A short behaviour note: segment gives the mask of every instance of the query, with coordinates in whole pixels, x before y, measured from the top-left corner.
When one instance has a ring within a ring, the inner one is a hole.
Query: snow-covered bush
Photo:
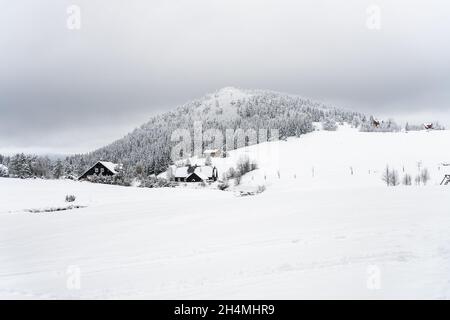
[[[256,162],[252,161],[247,157],[241,157],[238,161],[237,163],[236,170],[239,174],[241,176],[247,173],[257,169],[257,165]]]
[[[249,172],[250,172],[257,169],[257,165],[255,161],[251,161],[248,157],[244,156],[237,161],[236,168],[229,168],[227,172],[224,174],[223,179],[225,180],[234,179],[235,185],[239,185],[241,181],[242,176]]]
[[[266,190],[266,186],[264,185],[259,185],[257,188],[257,193],[261,193],[265,191]]]
[[[229,188],[229,181],[227,180],[223,180],[225,181],[220,182],[217,187],[218,187],[218,189],[223,191]]]
[[[112,176],[98,176],[100,175],[88,176],[87,181],[95,183],[96,183],[125,186],[131,186],[132,184],[132,179],[119,174]]]
[[[234,178],[236,175],[236,170],[232,167],[230,168],[224,173],[223,178],[225,180],[229,180],[227,179]]]
[[[177,183],[162,178],[158,178],[154,176],[151,176],[141,180],[141,184],[140,187],[151,188],[173,187],[177,186]]]
[[[76,199],[77,198],[73,195],[66,195],[65,200],[65,202],[74,202]]]
[[[322,122],[322,126],[323,130],[330,131],[336,131],[338,127],[336,122],[335,119],[331,118],[327,118]]]

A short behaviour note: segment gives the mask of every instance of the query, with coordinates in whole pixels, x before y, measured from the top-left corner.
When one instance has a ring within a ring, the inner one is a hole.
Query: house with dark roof
[[[176,182],[192,182],[213,181],[217,181],[218,177],[218,172],[216,167],[208,166],[182,166],[184,167],[179,167],[175,169],[174,176]]]
[[[104,161],[99,161],[96,163],[82,174],[78,179],[79,180],[87,179],[88,177],[93,176],[113,176],[117,174],[121,168],[121,165],[110,162]]]
[[[433,123],[423,123],[423,126],[425,130],[433,130],[434,128],[434,127]]]

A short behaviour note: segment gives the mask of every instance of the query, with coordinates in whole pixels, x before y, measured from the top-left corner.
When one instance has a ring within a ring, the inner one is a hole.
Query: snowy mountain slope
[[[341,188],[349,186],[357,187],[376,186],[383,184],[381,177],[387,166],[398,171],[400,179],[405,174],[416,175],[426,167],[431,175],[430,184],[439,184],[448,168],[442,164],[450,162],[450,152],[444,147],[450,140],[450,131],[446,130],[440,131],[382,132],[361,132],[348,126],[340,126],[336,132],[319,130],[298,138],[290,138],[285,141],[269,142],[231,151],[227,158],[212,158],[213,165],[217,167],[221,177],[230,167],[235,167],[240,158],[248,158],[255,161],[258,166],[258,170],[248,173],[241,184],[255,186],[264,185],[288,188],[300,187],[305,188]],[[204,159],[190,158],[191,164],[204,164]]]
[[[171,160],[171,149],[176,142],[171,141],[171,136],[174,131],[180,129],[189,129],[192,133],[194,122],[201,122],[204,131],[208,129],[217,129],[224,133],[228,129],[253,129],[257,131],[261,129],[278,129],[282,137],[298,136],[313,131],[312,122],[321,120],[328,117],[341,121],[351,122],[355,117],[362,117],[360,113],[329,107],[297,96],[262,90],[245,90],[228,87],[198,99],[189,102],[172,111],[154,117],[146,123],[123,138],[105,147],[85,155],[79,155],[72,157],[73,167],[84,167],[101,159],[117,163],[123,163],[126,170],[133,171],[137,165],[142,167],[147,174],[156,173],[158,174],[166,170]]]
[[[341,298],[428,298],[448,299],[450,295],[450,242],[449,187],[437,185],[441,175],[437,165],[450,156],[443,146],[450,138],[448,131],[402,133],[361,133],[348,128],[341,128],[336,132],[317,131],[303,137],[236,150],[232,155],[235,160],[243,154],[258,155],[247,151],[258,148],[260,169],[245,176],[241,185],[249,187],[264,182],[268,186],[266,192],[250,197],[236,197],[234,193],[208,189],[173,188],[151,189],[112,186],[70,181],[25,180],[0,178],[0,298],[173,298],[246,299]],[[401,171],[400,165],[413,174],[418,160],[433,173],[429,185],[386,187],[380,178],[381,171],[387,163]],[[65,194],[77,195],[76,203],[87,208],[48,213],[26,213],[23,209],[63,206]],[[79,289],[70,285],[75,270],[79,272]],[[227,165],[223,159],[213,159],[222,171]],[[270,144],[279,144],[277,155]],[[354,166],[354,174],[350,175],[349,166]],[[268,152],[273,158],[261,157]]]
[[[190,108],[194,105],[194,112],[196,120],[201,121],[205,121],[221,119],[223,120],[241,117],[243,115],[239,113],[239,106],[244,106],[252,100],[259,101],[263,104],[272,102],[273,101],[279,104],[296,104],[296,107],[312,108],[326,112],[334,109],[323,104],[311,101],[311,100],[302,98],[296,95],[267,90],[258,90],[240,89],[233,87],[225,87],[212,94],[208,94],[196,101],[188,103],[180,108]]]

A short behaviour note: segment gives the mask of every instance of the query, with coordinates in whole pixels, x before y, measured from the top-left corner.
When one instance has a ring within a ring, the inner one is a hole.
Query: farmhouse
[[[192,182],[213,181],[217,181],[218,176],[218,172],[216,167],[208,166],[185,166],[183,167],[176,168],[174,175],[175,177],[175,181],[180,182]]]
[[[86,179],[90,176],[112,176],[117,174],[120,169],[121,165],[116,164],[111,162],[103,161],[99,161],[95,164],[84,173],[77,179],[81,180]]]
[[[433,123],[423,123],[423,126],[425,130],[430,130],[434,129]]]

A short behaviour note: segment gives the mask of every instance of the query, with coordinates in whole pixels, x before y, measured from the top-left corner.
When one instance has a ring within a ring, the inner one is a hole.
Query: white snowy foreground
[[[246,176],[241,187],[265,184],[266,191],[255,196],[237,197],[235,192],[186,187],[171,189],[147,189],[101,185],[83,182],[5,179],[0,178],[0,298],[21,299],[87,298],[214,299],[271,299],[336,298],[386,299],[395,298],[450,299],[450,186],[439,186],[443,170],[439,163],[450,161],[450,154],[448,150],[449,132],[377,133],[362,133],[342,128],[337,132],[316,132],[301,138],[278,143],[279,162],[266,163],[260,158],[260,169]],[[404,168],[415,177],[419,161],[431,171],[431,181],[425,186],[408,186],[386,187],[381,180],[381,172],[387,163],[398,169],[401,177]],[[31,213],[24,210],[67,206],[63,199],[69,194],[77,195],[76,204],[86,208],[46,213]],[[233,154],[249,152],[244,149]]]

